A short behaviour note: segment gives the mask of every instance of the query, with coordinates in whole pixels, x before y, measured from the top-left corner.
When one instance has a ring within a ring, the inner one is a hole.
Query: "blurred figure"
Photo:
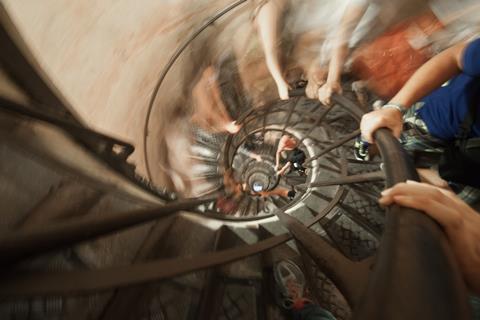
[[[235,214],[238,208],[239,203],[243,196],[245,190],[245,186],[235,180],[234,174],[233,170],[230,168],[225,171],[223,177],[224,190],[224,194],[217,197],[216,208],[225,214]]]
[[[438,0],[422,1],[400,0],[396,1],[374,0],[350,0],[335,34],[334,44],[328,69],[328,75],[326,81],[318,90],[318,99],[325,105],[331,104],[331,96],[335,93],[342,94],[342,89],[340,81],[342,72],[349,55],[349,48],[356,46],[359,41],[374,41],[364,45],[354,53],[352,70],[359,78],[369,80],[368,86],[385,99],[391,98],[416,70],[436,53],[451,45],[457,41],[464,40],[476,30],[478,31],[479,15],[474,13],[480,9],[480,4],[475,0],[458,1],[454,0]],[[470,28],[460,21],[464,19],[470,23]],[[471,28],[476,22],[477,28]]]
[[[390,99],[406,82],[420,66],[430,59],[433,55],[433,51],[430,37],[443,29],[443,26],[430,10],[411,19],[408,19],[390,28],[380,36],[374,40],[359,47],[352,54],[352,59],[351,72],[358,78],[364,80],[365,87],[371,90],[377,95],[386,100]]]
[[[360,39],[364,40],[367,35],[372,36],[371,34],[379,35],[382,32],[395,20],[395,17],[400,15],[407,9],[401,9],[404,5],[408,7],[408,1],[403,0],[395,1],[373,0],[350,0],[335,34],[334,43],[328,69],[328,75],[326,81],[318,90],[318,98],[324,105],[331,105],[331,96],[335,93],[342,94],[341,79],[341,75],[349,53],[349,46]],[[416,12],[418,12],[418,7],[421,7],[421,3],[416,2]],[[356,39],[352,38],[356,30]]]
[[[276,161],[275,168],[277,171],[277,175],[283,176],[289,169],[297,171],[301,174],[305,174],[305,168],[302,166],[306,159],[306,156],[304,152],[298,148],[298,141],[293,137],[289,135],[283,135],[280,140],[277,148],[276,155]],[[280,162],[281,154],[285,151],[287,152],[286,159],[286,163],[280,168]]]
[[[307,93],[311,91],[311,84],[323,84],[327,74],[326,62],[327,52],[331,46],[332,31],[335,27],[335,22],[339,19],[348,0],[327,0],[320,3],[316,0],[291,1],[285,0],[263,0],[259,2],[255,22],[260,39],[268,69],[276,84],[280,99],[289,99],[288,91],[290,87],[286,78],[287,71],[296,81],[305,76],[308,80]],[[291,61],[285,61],[282,68],[280,55],[287,51]],[[281,42],[290,42],[282,47]],[[284,69],[288,66],[288,70]]]
[[[221,96],[221,92],[218,83],[218,73],[214,66],[210,65],[203,71],[199,80],[194,87],[192,93],[194,113],[191,120],[205,130],[212,132],[227,132],[231,134],[235,134],[240,130],[241,126],[237,125],[235,121],[231,118],[227,111]]]
[[[280,65],[279,40],[279,22],[287,4],[286,0],[263,0],[258,4],[259,8],[255,18],[255,22],[261,42],[265,57],[267,67],[275,82],[280,99],[285,100],[289,98],[289,86],[283,75],[282,69]]]

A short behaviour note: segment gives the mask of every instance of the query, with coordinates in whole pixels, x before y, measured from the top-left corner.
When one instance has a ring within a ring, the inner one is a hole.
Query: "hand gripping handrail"
[[[419,211],[394,205],[386,209],[386,224],[381,243],[367,288],[358,306],[354,311],[354,319],[369,320],[400,319],[469,319],[470,312],[467,303],[466,289],[451,249],[448,244],[446,237],[437,223]],[[382,128],[375,132],[374,136],[384,163],[387,187],[408,180],[419,180],[415,169],[397,140],[388,129]],[[342,105],[352,108],[356,105],[344,97],[338,96],[333,99]]]

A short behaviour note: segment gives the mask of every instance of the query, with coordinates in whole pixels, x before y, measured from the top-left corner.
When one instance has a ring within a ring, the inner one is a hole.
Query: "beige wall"
[[[156,0],[2,0],[12,19],[42,67],[84,120],[95,129],[121,138],[135,144],[137,150],[132,158],[139,168],[140,172],[144,172],[142,157],[142,138],[145,113],[152,90],[162,68],[179,42],[180,38],[191,31],[192,26],[197,25],[230,1],[186,0],[178,1]],[[156,112],[154,121],[164,120],[162,112]],[[158,149],[152,153],[159,153]]]

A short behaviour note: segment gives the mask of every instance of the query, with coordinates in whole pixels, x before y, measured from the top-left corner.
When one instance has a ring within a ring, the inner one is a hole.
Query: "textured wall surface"
[[[133,159],[142,172],[143,165],[141,158],[141,140],[146,109],[153,88],[160,72],[170,55],[177,46],[182,36],[188,33],[192,26],[198,24],[227,1],[170,1],[144,0],[140,1],[124,0],[120,1],[102,0],[63,1],[59,0],[31,1],[5,0],[3,2],[28,45],[42,66],[85,121],[93,128],[134,143],[137,149]],[[161,113],[154,116],[162,117]]]

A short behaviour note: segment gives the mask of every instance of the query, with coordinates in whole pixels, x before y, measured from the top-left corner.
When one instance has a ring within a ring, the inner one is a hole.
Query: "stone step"
[[[223,276],[227,278],[238,279],[261,279],[262,275],[261,273],[262,269],[261,260],[259,255],[254,256],[224,265],[218,268]],[[239,246],[247,244],[252,244],[258,242],[258,230],[254,230],[245,228],[236,228],[228,226],[221,227],[222,233],[219,245],[219,249],[233,248]]]

